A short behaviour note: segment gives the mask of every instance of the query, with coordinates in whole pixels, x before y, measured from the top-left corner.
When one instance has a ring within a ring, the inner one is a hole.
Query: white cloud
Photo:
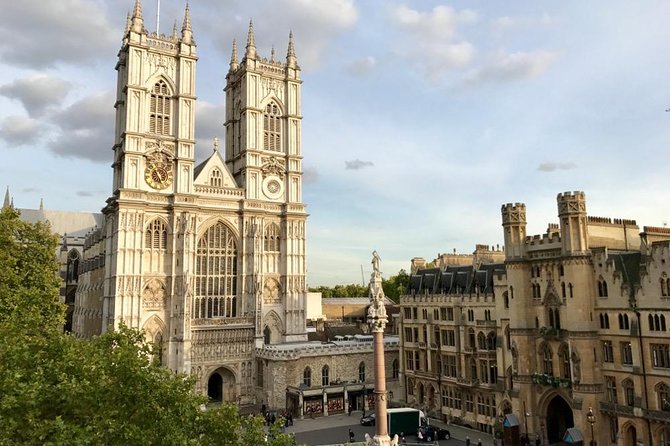
[[[9,144],[19,146],[32,144],[39,140],[41,136],[41,128],[37,120],[22,116],[7,116],[0,124],[0,138]]]
[[[576,168],[578,166],[572,162],[561,162],[548,161],[540,163],[537,170],[541,171],[550,172],[558,170],[571,170]]]
[[[60,105],[63,100],[67,95],[71,87],[70,83],[58,78],[53,77],[46,75],[36,75],[29,78],[17,79],[11,83],[0,86],[0,95],[20,101],[30,116],[35,117],[41,116],[48,107]]]
[[[543,74],[555,63],[559,56],[557,52],[546,50],[540,50],[531,52],[516,52],[508,54],[499,55],[490,63],[472,71],[465,76],[466,82],[473,84],[489,82],[503,82],[514,81],[538,77]]]
[[[476,52],[474,45],[458,36],[458,25],[470,25],[476,23],[479,19],[478,14],[471,10],[463,10],[459,11],[447,6],[437,6],[429,12],[422,12],[403,5],[392,10],[390,17],[391,23],[401,32],[396,50],[400,56],[422,69],[426,77],[431,80],[438,80],[451,70],[468,65],[473,59]]]
[[[49,148],[58,156],[80,158],[96,162],[109,162],[112,157],[111,149],[114,142],[114,95],[110,92],[103,92],[79,100],[60,112],[53,115],[52,122],[59,127],[58,133],[50,143]]]
[[[118,44],[119,36],[115,34],[115,29],[105,17],[101,2],[86,0],[62,0],[54,1],[32,0],[4,1],[0,18],[0,60],[28,68],[41,68],[50,67],[60,62],[77,63],[108,56]]]

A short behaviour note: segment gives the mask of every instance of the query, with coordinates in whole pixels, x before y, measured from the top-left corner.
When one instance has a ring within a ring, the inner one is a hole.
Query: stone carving
[[[162,282],[156,279],[152,279],[146,286],[143,292],[142,296],[143,308],[148,309],[161,309],[165,307],[165,288]]]
[[[573,351],[571,356],[573,368],[573,381],[575,384],[579,384],[581,379],[580,360],[579,356],[578,356],[577,352]]]
[[[280,303],[281,299],[280,292],[280,286],[278,282],[274,279],[268,279],[263,289],[263,302],[266,304],[275,304]]]
[[[261,167],[261,170],[264,178],[269,175],[273,175],[281,177],[285,174],[285,169],[282,163],[275,157],[267,157],[263,159],[263,163]]]
[[[383,331],[387,322],[387,316],[384,302],[385,298],[384,292],[382,286],[382,280],[380,270],[380,258],[376,251],[373,251],[372,255],[373,255],[372,261],[373,271],[370,281],[369,287],[370,293],[370,300],[371,304],[367,314],[368,322],[371,326],[372,331]]]

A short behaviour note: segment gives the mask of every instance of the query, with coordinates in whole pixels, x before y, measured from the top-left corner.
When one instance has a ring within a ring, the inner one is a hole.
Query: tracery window
[[[223,185],[223,176],[221,171],[219,168],[215,168],[210,172],[209,181],[210,186],[218,187],[222,187]]]
[[[621,384],[624,390],[625,404],[628,406],[634,406],[635,400],[635,395],[634,386],[632,380],[627,379]]]
[[[398,359],[394,359],[393,363],[392,364],[392,378],[394,379],[398,379],[399,377],[400,370],[399,367],[399,363]]]
[[[605,376],[607,401],[610,402],[617,403],[617,394],[616,381],[615,377],[611,376]]]
[[[553,360],[552,356],[553,356],[551,349],[548,345],[544,344],[544,345],[541,351],[542,355],[543,371],[546,375],[553,375]]]
[[[162,135],[170,135],[170,126],[171,104],[170,92],[167,83],[161,79],[154,86],[151,94],[150,105],[150,125],[149,132]]]
[[[670,387],[662,381],[656,387],[658,409],[667,411],[670,410]]]
[[[197,246],[196,269],[195,273],[196,279],[193,314],[195,318],[232,317],[237,317],[237,260],[236,239],[231,230],[224,223],[220,222],[207,230],[198,241]]]
[[[67,264],[66,271],[66,282],[75,282],[78,280],[79,272],[80,256],[78,252],[73,248],[68,254]]]
[[[162,219],[156,218],[149,223],[145,232],[145,248],[150,249],[167,249],[167,227],[165,223]]]
[[[322,369],[322,386],[328,386],[329,384],[329,368],[326,364]]]
[[[559,355],[561,371],[561,377],[572,380],[571,372],[570,355],[567,345],[563,344],[559,351]]]
[[[275,223],[271,223],[266,226],[265,230],[264,243],[264,250],[267,252],[280,252],[280,231],[279,226]]]
[[[281,118],[279,106],[275,102],[271,102],[265,107],[264,118],[264,135],[263,146],[265,150],[277,151],[281,151]]]

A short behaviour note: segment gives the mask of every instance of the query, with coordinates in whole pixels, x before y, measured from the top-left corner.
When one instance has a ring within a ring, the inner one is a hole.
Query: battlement
[[[526,207],[524,203],[520,203],[519,202],[515,203],[507,203],[502,205],[501,211],[503,212],[507,211],[511,211],[524,210],[525,212]]]
[[[636,226],[637,224],[635,220],[604,217],[588,216],[587,221],[588,223],[603,224],[611,225],[616,226]]]
[[[525,239],[526,244],[533,246],[543,245],[547,245],[553,243],[559,243],[561,240],[560,233],[556,232],[549,232],[544,234],[538,235],[527,236]]]
[[[559,202],[562,201],[566,201],[585,200],[585,193],[582,191],[573,191],[575,192],[565,191],[567,192],[560,193],[557,195],[557,199]]]
[[[502,205],[501,209],[503,224],[521,224],[525,225],[526,221],[526,207],[524,203],[508,203],[503,205]]]
[[[657,234],[670,235],[670,228],[666,227],[662,227],[644,226],[643,228],[643,232],[649,234]]]

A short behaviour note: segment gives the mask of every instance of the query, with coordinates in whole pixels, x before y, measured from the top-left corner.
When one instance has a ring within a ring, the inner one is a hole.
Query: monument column
[[[387,323],[387,318],[384,301],[385,297],[382,286],[382,281],[380,269],[380,257],[374,250],[372,261],[373,271],[369,285],[371,305],[368,310],[367,319],[373,334],[373,344],[375,387],[374,392],[375,398],[376,432],[374,438],[366,437],[367,446],[387,446],[392,444],[388,433],[387,410],[387,397],[385,373],[384,342],[384,330]],[[393,442],[397,445],[397,435]]]

